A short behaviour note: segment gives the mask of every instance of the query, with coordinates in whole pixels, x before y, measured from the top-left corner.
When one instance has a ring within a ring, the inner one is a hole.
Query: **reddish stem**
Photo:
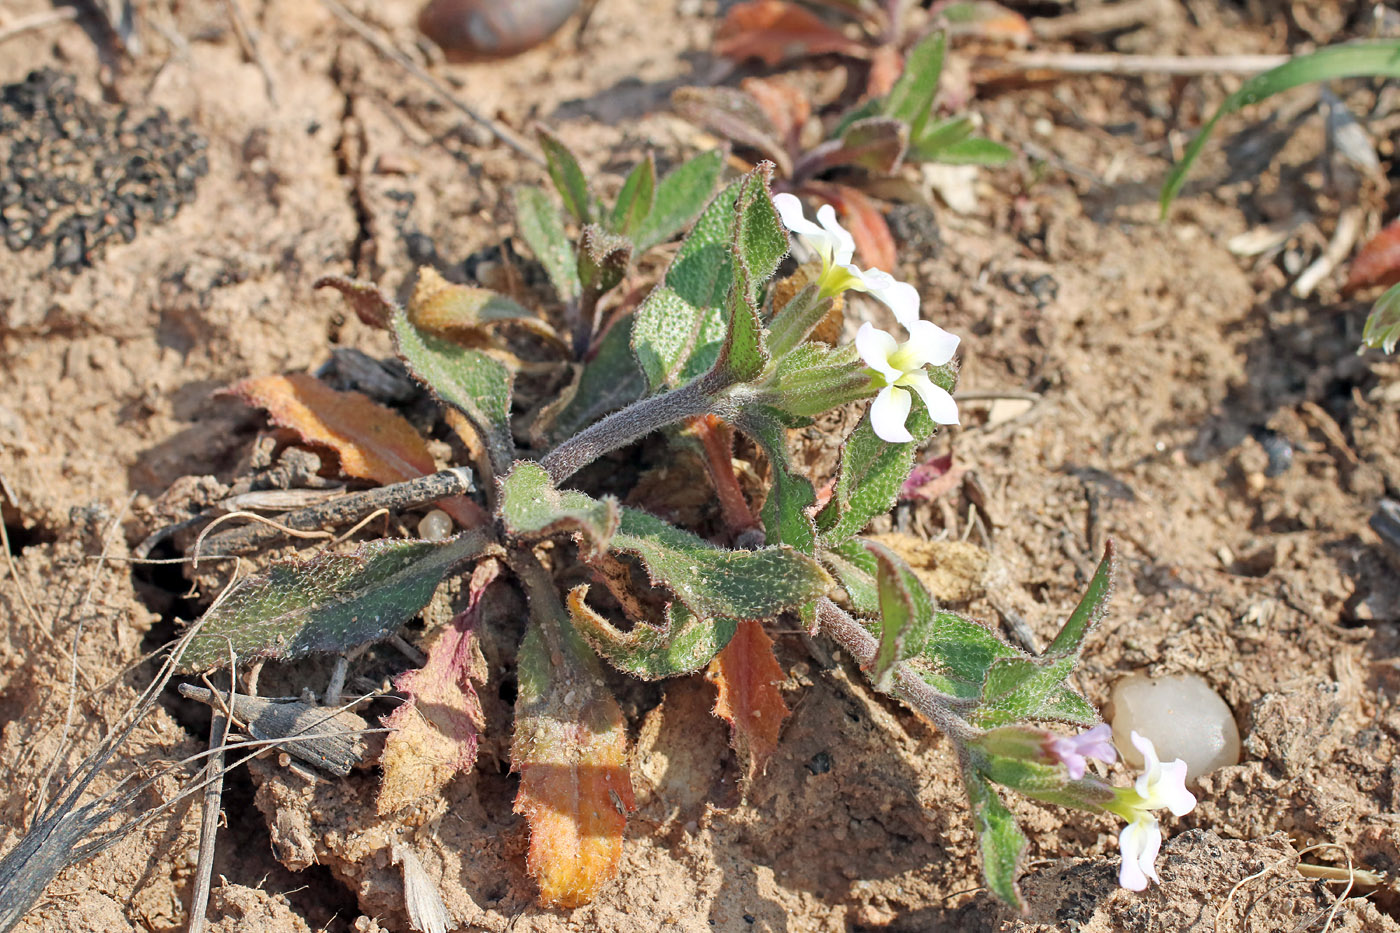
[[[733,468],[733,434],[728,425],[714,415],[706,414],[692,419],[690,424],[704,451],[704,461],[716,490],[723,520],[731,536],[757,528],[758,524],[741,489]]]

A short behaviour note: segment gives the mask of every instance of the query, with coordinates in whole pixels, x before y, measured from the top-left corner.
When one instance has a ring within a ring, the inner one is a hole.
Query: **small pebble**
[[[1240,740],[1237,726],[1231,710],[1205,680],[1195,675],[1185,674],[1154,678],[1136,673],[1118,682],[1112,691],[1106,715],[1112,725],[1115,745],[1128,765],[1140,768],[1144,761],[1129,739],[1133,731],[1152,741],[1161,761],[1169,761],[1179,758],[1188,762],[1187,779],[1193,780],[1221,767],[1237,764],[1240,757]]]
[[[439,541],[444,540],[452,534],[454,527],[451,517],[444,511],[440,509],[434,509],[423,516],[418,525],[419,536],[425,540],[432,541]]]

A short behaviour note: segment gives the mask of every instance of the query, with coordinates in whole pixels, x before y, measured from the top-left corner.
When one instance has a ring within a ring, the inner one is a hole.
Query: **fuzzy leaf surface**
[[[829,313],[834,305],[833,298],[820,298],[820,290],[816,282],[806,286],[778,309],[769,323],[769,334],[768,343],[770,352],[775,358],[782,359],[806,340]]]
[[[978,836],[982,855],[984,876],[988,889],[1007,904],[1019,908],[1021,903],[1017,880],[1019,865],[1028,843],[1024,834],[990,782],[973,769],[964,769],[964,780],[971,804],[973,824]]]
[[[715,197],[696,222],[667,271],[663,284],[654,289],[637,311],[632,334],[632,348],[652,390],[685,382],[688,374],[698,374],[693,360],[699,347],[710,348],[697,371],[706,371],[717,356],[725,330],[724,303],[733,282],[732,234],[737,186],[732,186]]]
[[[744,764],[746,781],[752,782],[764,772],[768,760],[776,748],[782,725],[790,711],[783,699],[779,686],[786,677],[773,652],[773,643],[758,620],[740,621],[734,635],[712,663],[707,677],[716,684],[718,694],[714,714],[730,724],[732,744]]]
[[[373,540],[349,554],[322,554],[308,561],[276,562],[254,576],[241,581],[204,616],[203,624],[181,658],[182,670],[204,670],[220,666],[228,660],[230,644],[239,661],[263,658],[289,660],[315,653],[337,653],[388,637],[426,606],[442,579],[458,565],[487,551],[494,542],[482,531],[469,531],[442,542],[389,539]]]
[[[683,163],[661,179],[657,185],[651,209],[634,238],[639,253],[667,240],[697,217],[713,197],[723,169],[725,153],[721,148],[702,153]]]
[[[544,128],[540,128],[537,135],[547,162],[547,170],[569,213],[580,225],[594,222],[594,208],[595,200],[589,187],[586,176],[573,154],[556,135]]]
[[[690,611],[703,618],[762,619],[824,595],[832,580],[823,568],[812,558],[788,547],[767,547],[754,550],[724,550],[642,511],[623,507],[620,529],[613,539],[613,548],[640,557],[654,581],[666,585]]]
[[[513,809],[525,816],[531,830],[527,866],[538,885],[540,900],[544,905],[571,908],[589,903],[615,874],[620,860],[627,813],[636,807],[629,772],[625,723],[619,705],[604,684],[597,657],[569,626],[564,618],[556,642],[557,658],[535,622],[528,628],[517,655],[519,684],[511,765],[522,777]]]
[[[727,329],[717,362],[717,368],[729,383],[750,381],[760,374],[768,364],[769,355],[764,343],[764,331],[759,318],[757,302],[760,288],[771,276],[790,248],[787,233],[780,221],[768,190],[773,166],[764,162],[741,181],[736,199],[733,241],[734,280],[727,297]]]
[[[912,408],[906,427],[915,440],[907,443],[888,442],[875,435],[868,411],[842,448],[840,467],[831,498],[817,517],[817,525],[827,547],[838,544],[856,535],[876,516],[885,514],[893,505],[900,489],[910,473],[916,448],[931,435],[934,425],[921,404]]]
[[[628,238],[634,238],[643,228],[648,217],[652,212],[656,194],[655,159],[649,152],[646,157],[634,167],[624,182],[609,218],[609,227],[612,232]]]
[[[424,266],[419,269],[417,282],[406,309],[409,319],[421,329],[447,335],[463,335],[482,340],[492,325],[509,322],[520,326],[558,346],[562,346],[562,341],[554,329],[537,315],[509,298],[487,289],[448,282],[432,267]]]
[[[577,272],[577,262],[572,245],[562,224],[558,210],[543,190],[530,186],[520,186],[513,190],[517,226],[521,235],[544,268],[561,300],[566,302],[578,298],[581,288]]]
[[[411,322],[403,311],[396,311],[390,321],[400,355],[404,358],[414,376],[444,401],[458,409],[471,423],[480,436],[487,450],[495,475],[500,476],[507,472],[514,457],[514,441],[510,430],[511,378],[505,366],[483,352],[466,348],[454,342],[426,332]]]
[[[727,618],[702,619],[680,603],[671,603],[666,610],[664,624],[659,627],[642,622],[635,623],[630,631],[620,631],[586,602],[589,586],[574,587],[568,595],[567,606],[576,629],[601,656],[618,669],[635,677],[652,680],[692,673],[708,665],[731,639],[737,624],[735,620]]]
[[[822,562],[835,576],[839,584],[845,589],[853,607],[860,613],[867,615],[879,614],[880,609],[878,585],[876,580],[877,566],[875,556],[865,548],[863,539],[855,538],[819,552]]]
[[[772,469],[772,483],[760,513],[767,544],[787,544],[804,553],[813,554],[816,548],[816,528],[806,510],[816,502],[815,492],[810,481],[792,469],[787,442],[787,427],[780,413],[761,405],[746,405],[735,425],[764,449]]]
[[[887,693],[891,689],[895,666],[909,656],[908,646],[919,647],[936,610],[933,599],[908,565],[888,548],[874,541],[865,541],[864,546],[876,559],[878,596],[880,615],[878,626],[879,643],[869,673],[877,689]]]
[[[544,467],[534,461],[519,461],[501,483],[500,508],[501,519],[510,534],[529,539],[565,532],[577,533],[582,546],[590,553],[600,553],[606,550],[619,524],[619,510],[615,498],[594,499],[581,492],[555,489]]]
[[[946,35],[941,32],[933,32],[918,42],[906,55],[904,70],[892,89],[880,104],[883,115],[908,124],[910,138],[918,138],[929,118],[938,89],[946,48]]]
[[[597,296],[611,289],[621,282],[631,260],[633,245],[625,236],[609,233],[598,225],[590,224],[583,229],[579,242],[578,275],[584,289]]]

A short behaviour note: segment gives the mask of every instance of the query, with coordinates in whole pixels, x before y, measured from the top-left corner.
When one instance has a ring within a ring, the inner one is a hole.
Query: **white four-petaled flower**
[[[916,320],[908,324],[910,339],[901,344],[891,335],[867,322],[860,328],[855,341],[857,350],[868,367],[875,372],[877,382],[884,383],[870,409],[871,424],[877,436],[889,443],[902,443],[914,440],[904,424],[912,406],[911,389],[921,397],[936,424],[957,424],[959,420],[956,404],[949,392],[933,383],[924,367],[928,364],[941,365],[951,360],[960,338],[929,322]]]
[[[847,290],[866,292],[886,304],[899,322],[907,327],[919,319],[920,298],[914,286],[895,280],[889,273],[876,269],[862,270],[851,262],[855,248],[854,239],[837,221],[834,208],[828,204],[817,209],[817,224],[805,218],[801,201],[791,193],[781,193],[773,197],[773,202],[785,226],[800,237],[822,260],[822,272],[818,281],[822,297],[830,297]]]
[[[1119,881],[1124,888],[1135,891],[1145,890],[1149,880],[1159,881],[1154,865],[1162,842],[1162,831],[1153,810],[1167,808],[1177,817],[1192,811],[1197,799],[1185,786],[1187,763],[1180,759],[1167,763],[1160,762],[1152,742],[1133,731],[1130,739],[1144,758],[1145,770],[1132,787],[1118,789],[1116,799],[1105,807],[1129,821],[1120,833],[1119,842],[1122,859]]]

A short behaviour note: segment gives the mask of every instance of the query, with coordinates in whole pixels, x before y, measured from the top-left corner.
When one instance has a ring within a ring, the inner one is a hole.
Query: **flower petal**
[[[920,366],[927,364],[940,365],[948,363],[952,358],[960,342],[959,337],[930,322],[917,319],[917,295],[916,296],[915,312],[916,319],[910,322],[902,322],[911,335],[907,343],[914,352]]]
[[[1131,891],[1141,891],[1147,889],[1149,877],[1156,880],[1155,861],[1161,842],[1161,833],[1155,819],[1148,817],[1128,823],[1119,834],[1119,843],[1122,860],[1119,879],[1121,886]]]
[[[855,246],[853,237],[836,219],[835,209],[830,204],[823,204],[816,212],[817,219],[832,245],[833,251],[829,261],[835,265],[844,265],[849,263],[853,255]]]
[[[898,344],[894,337],[886,332],[877,328],[867,321],[860,328],[854,341],[858,352],[866,364],[884,376],[887,383],[892,383],[902,375],[901,371],[891,365],[888,358],[898,349]]]
[[[822,236],[824,232],[820,226],[806,219],[803,206],[801,200],[791,193],[781,193],[773,196],[772,201],[783,223],[791,232],[807,236]]]
[[[909,392],[889,385],[879,392],[870,408],[871,425],[877,436],[889,443],[904,443],[914,440],[904,425],[913,402]]]
[[[1161,777],[1152,790],[1152,802],[1154,806],[1166,806],[1176,817],[1191,812],[1197,802],[1196,798],[1185,786],[1188,765],[1183,759],[1176,759],[1172,762],[1161,764]]]
[[[911,388],[919,394],[929,412],[930,416],[935,423],[945,425],[959,424],[959,414],[955,400],[946,390],[932,383],[927,372],[921,368],[904,374],[895,382],[898,386]]]
[[[865,290],[888,306],[899,322],[907,328],[919,320],[920,297],[916,289],[911,284],[895,280],[892,276],[878,269],[856,270]]]

